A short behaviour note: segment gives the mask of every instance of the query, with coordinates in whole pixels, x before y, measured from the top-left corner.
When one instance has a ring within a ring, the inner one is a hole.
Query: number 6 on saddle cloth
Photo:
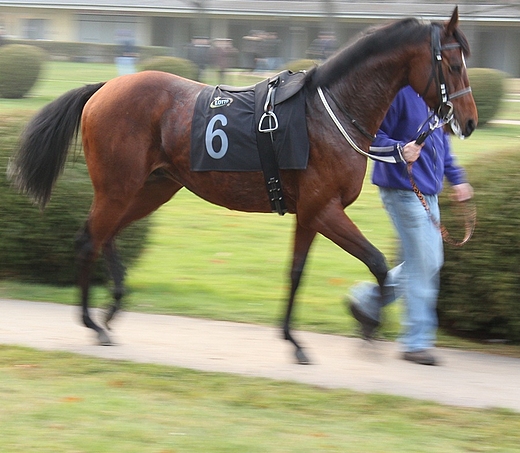
[[[297,170],[307,168],[309,149],[305,112],[304,72],[293,73],[288,70],[250,87],[239,88],[220,85],[203,89],[196,102],[192,122],[190,159],[192,171],[263,171],[267,189],[273,212],[278,212],[281,216],[286,212],[278,169]]]

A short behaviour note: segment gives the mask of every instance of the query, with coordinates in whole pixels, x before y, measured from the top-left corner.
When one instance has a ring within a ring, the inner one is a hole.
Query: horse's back
[[[184,103],[194,101],[198,93],[204,85],[172,74],[158,71],[144,71],[137,73],[118,77],[110,80],[91,98],[85,107],[83,120],[88,119],[89,114],[94,113],[99,116],[104,110],[112,114],[117,114],[135,118],[144,117],[153,120],[155,115],[162,110],[172,107],[172,103],[181,96]]]
[[[172,74],[156,71],[145,71],[139,73],[121,76],[109,81],[89,100],[84,109],[82,119],[82,130],[90,139],[116,142],[125,141],[126,137],[136,137],[142,134],[146,136],[148,140],[156,140],[161,128],[161,123],[168,111],[175,110],[185,116],[191,117],[197,96],[204,85]]]

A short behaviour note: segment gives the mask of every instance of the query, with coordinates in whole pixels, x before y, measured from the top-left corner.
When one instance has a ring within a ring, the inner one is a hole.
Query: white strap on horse
[[[344,128],[330,106],[325,96],[321,87],[316,87],[321,100],[327,112],[340,132],[354,150],[360,154],[373,160],[390,163],[396,163],[405,161],[402,155],[402,150],[397,146],[397,156],[394,147],[370,147],[370,149],[373,153],[366,152],[357,145],[352,138]],[[373,154],[378,153],[379,155]]]

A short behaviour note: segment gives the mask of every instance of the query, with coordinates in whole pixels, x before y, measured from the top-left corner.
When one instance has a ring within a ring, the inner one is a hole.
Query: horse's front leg
[[[291,334],[290,329],[290,322],[295,300],[295,296],[300,283],[301,278],[310,247],[316,235],[316,231],[303,228],[297,221],[296,224],[294,239],[293,258],[290,274],[291,285],[286,314],[284,320],[283,326],[284,338],[294,344],[296,348],[295,354],[298,364],[310,364],[309,360],[301,347]]]
[[[316,226],[316,230],[353,256],[357,258],[364,263],[375,277],[382,290],[388,273],[388,268],[385,257],[376,247],[369,242],[357,227],[345,213],[340,204],[330,206],[320,214],[319,218],[315,219]]]
[[[316,221],[316,228],[319,232],[342,248],[350,254],[362,261],[369,269],[375,277],[379,286],[380,297],[375,298],[380,301],[379,306],[373,308],[378,313],[374,319],[380,319],[379,313],[383,305],[383,301],[389,298],[395,298],[394,289],[393,285],[387,284],[388,269],[384,255],[366,239],[356,226],[345,213],[341,206],[332,206],[320,213],[320,217]],[[373,332],[379,325],[379,321],[375,321],[364,317],[363,314],[353,312],[354,317],[362,324],[364,336],[368,338],[372,336]],[[373,287],[377,292],[377,286]]]

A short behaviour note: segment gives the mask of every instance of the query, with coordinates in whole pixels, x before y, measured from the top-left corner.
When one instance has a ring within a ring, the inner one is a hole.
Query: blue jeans
[[[371,283],[362,283],[352,287],[351,294],[359,303],[362,310],[369,316],[379,321],[381,308],[393,302],[399,297],[403,298],[405,308],[401,324],[403,329],[400,340],[405,351],[413,352],[434,347],[437,325],[436,305],[439,287],[439,279],[444,257],[442,239],[439,229],[432,222],[418,198],[412,191],[380,188],[380,195],[400,238],[400,259],[403,263],[389,272],[385,285],[394,287],[394,291],[389,291],[390,295],[383,300],[378,286]],[[434,218],[440,219],[437,195],[424,195]]]

